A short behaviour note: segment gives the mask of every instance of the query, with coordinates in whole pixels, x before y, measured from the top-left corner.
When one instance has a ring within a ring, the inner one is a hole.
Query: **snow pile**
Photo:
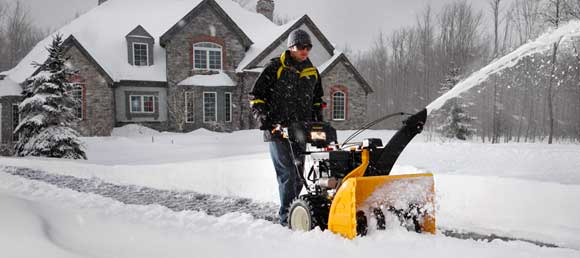
[[[198,212],[174,212],[164,207],[127,205],[94,195],[80,193],[0,173],[0,208],[3,212],[0,218],[2,253],[8,257],[117,257],[274,257],[351,257],[355,254],[362,257],[383,256],[387,253],[393,256],[412,257],[446,257],[577,257],[578,251],[568,249],[542,248],[526,243],[496,241],[489,243],[418,234],[397,230],[378,232],[370,236],[349,241],[327,231],[295,232],[263,220],[255,220],[244,214],[234,213],[219,217],[208,216]]]
[[[455,229],[552,243],[563,247],[580,249],[580,192],[580,177],[577,172],[580,165],[580,148],[576,145],[520,144],[502,144],[494,145],[458,142],[426,142],[420,134],[407,148],[394,168],[395,174],[433,172],[435,181],[437,226],[446,229]],[[78,203],[65,198],[71,197],[71,191],[53,191],[39,183],[8,176],[2,172],[2,166],[28,167],[49,173],[90,179],[95,178],[118,185],[134,185],[166,190],[185,191],[250,198],[257,201],[278,202],[278,190],[274,171],[268,152],[267,144],[262,142],[262,132],[255,130],[239,131],[232,133],[221,133],[199,130],[187,134],[163,133],[145,137],[130,126],[115,129],[117,136],[85,138],[89,161],[69,161],[49,159],[32,159],[0,158],[0,188],[29,200],[42,197],[38,203],[50,202],[55,209],[66,203]],[[518,242],[504,243],[500,241],[491,243],[455,240],[439,236],[433,237],[389,231],[383,232],[352,242],[330,235],[326,232],[292,233],[272,224],[245,218],[241,226],[235,219],[239,214],[218,218],[187,212],[205,231],[175,231],[167,229],[169,235],[192,234],[194,239],[208,237],[199,243],[226,248],[226,241],[221,238],[220,228],[233,228],[227,239],[236,243],[248,236],[253,237],[275,232],[262,238],[245,242],[238,248],[244,248],[252,241],[259,241],[280,248],[281,252],[292,252],[287,243],[294,241],[298,244],[313,241],[303,248],[315,250],[340,250],[344,254],[362,250],[370,255],[374,252],[398,254],[405,257],[414,257],[408,252],[418,245],[426,249],[415,250],[418,257],[433,256],[428,250],[439,253],[442,258],[460,255],[505,256],[539,256],[534,250],[543,250],[545,257],[568,257],[559,249],[537,248],[528,244]],[[167,223],[180,220],[181,213],[163,211],[171,219],[156,219],[158,207],[129,207],[109,200],[106,209],[133,209],[138,215],[149,214],[140,222],[127,222],[124,218],[140,218],[136,215],[102,214],[94,220],[95,226],[110,223],[112,217],[121,218],[118,227],[128,232],[119,234],[118,244],[102,242],[104,232],[78,231],[88,236],[95,235],[95,239],[85,239],[83,245],[136,249],[135,243],[129,241],[132,229],[127,224]],[[75,206],[66,212],[76,214],[85,212],[85,206],[95,204],[95,196],[76,193],[80,207]],[[367,131],[360,136],[388,139],[393,131]],[[344,139],[351,132],[339,131],[339,138]],[[276,249],[266,249],[266,254],[277,256]],[[133,250],[121,257],[133,257]],[[151,242],[151,249],[161,246]],[[77,243],[67,238],[64,243]],[[185,240],[179,240],[174,245],[181,245]],[[142,243],[149,244],[150,240],[141,239]],[[77,234],[66,230],[63,234]],[[12,207],[0,207],[3,211]],[[164,256],[181,257],[177,254]],[[346,243],[349,247],[340,247]]]
[[[228,75],[221,71],[217,74],[203,75],[196,75],[189,77],[182,81],[177,84],[179,85],[203,86],[235,86],[237,85]]]
[[[121,137],[130,137],[147,136],[152,136],[161,134],[157,131],[153,129],[137,124],[130,124],[123,126],[114,128],[112,132],[111,133],[112,136]]]
[[[378,187],[375,190],[364,202],[361,208],[367,210],[370,208],[382,207],[387,208],[391,207],[400,210],[407,210],[410,205],[416,205],[425,208],[423,209],[429,213],[434,212],[433,202],[434,198],[432,190],[434,187],[434,182],[432,177],[416,177],[414,178],[403,178],[393,181],[389,181]]]

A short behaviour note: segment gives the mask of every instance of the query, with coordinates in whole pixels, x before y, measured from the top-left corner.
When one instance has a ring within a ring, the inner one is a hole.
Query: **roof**
[[[237,86],[236,82],[231,79],[226,73],[220,72],[216,74],[204,75],[196,75],[189,77],[182,81],[178,83],[178,85],[197,86]]]
[[[245,69],[251,69],[256,67],[258,63],[268,56],[269,53],[275,50],[279,43],[286,40],[291,32],[304,24],[311,30],[320,41],[323,47],[332,55],[333,55],[335,49],[333,45],[324,35],[310,18],[307,14],[300,18],[289,22],[284,25],[280,26],[274,31],[270,31],[271,34],[267,36],[265,41],[258,44],[253,45],[253,51],[249,51],[238,67],[238,71]]]
[[[48,55],[46,48],[52,41],[53,36],[59,33],[66,39],[72,34],[79,45],[83,46],[86,52],[100,65],[104,72],[116,82],[123,80],[160,81],[166,81],[166,60],[165,49],[159,44],[155,44],[153,49],[155,64],[151,66],[132,66],[127,61],[126,36],[140,26],[155,39],[159,39],[178,24],[202,4],[206,4],[222,13],[222,16],[227,17],[239,28],[238,33],[247,35],[247,42],[260,42],[267,41],[271,31],[278,31],[279,27],[262,15],[242,8],[236,3],[230,0],[118,0],[114,1],[107,1],[81,16],[38,43],[18,65],[6,73],[14,82],[22,82],[34,72],[35,68],[29,64],[36,62],[41,63],[45,61]],[[151,19],[151,13],[155,13],[155,19]]]
[[[22,89],[20,85],[9,78],[7,76],[6,78],[0,79],[0,97],[7,96],[20,96],[22,92]],[[1,75],[0,78],[2,77]]]
[[[318,67],[319,73],[320,71],[321,76],[324,76],[336,66],[337,64],[342,62],[348,70],[349,69],[353,73],[355,78],[363,88],[367,94],[374,92],[370,85],[368,83],[348,59],[344,53],[338,52],[333,57],[323,64]]]

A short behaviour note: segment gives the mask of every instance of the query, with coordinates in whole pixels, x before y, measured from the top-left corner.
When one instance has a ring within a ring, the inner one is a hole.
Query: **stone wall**
[[[363,88],[355,78],[353,73],[341,62],[333,67],[331,71],[328,71],[322,79],[324,91],[324,101],[328,104],[328,108],[324,111],[324,119],[331,122],[332,125],[337,129],[354,129],[360,127],[366,122],[367,118],[366,109],[367,111],[367,95]],[[346,111],[346,119],[343,121],[332,121],[332,108],[331,95],[336,89],[346,90],[346,102],[347,106]]]
[[[67,51],[66,55],[70,57],[69,62],[72,68],[78,70],[78,80],[83,86],[84,107],[83,108],[83,119],[79,121],[75,127],[82,136],[109,136],[114,126],[115,121],[114,108],[114,98],[113,91],[108,82],[105,76],[101,74],[95,65],[86,58],[77,47],[73,46]]]
[[[17,126],[13,124],[13,105],[18,104],[22,101],[22,97],[16,96],[5,96],[0,98],[0,155],[13,155],[13,146],[14,142],[12,141],[13,137],[13,129]]]
[[[245,48],[236,33],[229,29],[224,22],[209,5],[205,5],[191,21],[187,24],[168,41],[165,47],[166,51],[168,88],[168,95],[170,99],[175,99],[178,101],[172,104],[173,107],[169,107],[170,112],[169,117],[169,130],[190,130],[202,127],[206,128],[210,127],[216,130],[234,130],[239,128],[239,113],[234,106],[233,119],[234,122],[228,123],[218,121],[216,124],[211,126],[206,123],[196,123],[196,125],[189,125],[185,128],[179,114],[184,112],[184,104],[185,96],[183,92],[189,88],[182,86],[176,84],[193,75],[207,73],[207,71],[193,70],[193,44],[200,42],[210,42],[218,44],[222,47],[222,70],[235,81],[239,79],[234,70],[245,56]],[[239,91],[232,89],[233,93],[233,103],[237,105],[239,97]],[[203,109],[196,109],[196,117],[203,117]],[[196,98],[201,98],[200,90],[196,90]],[[195,103],[202,103],[199,100]]]

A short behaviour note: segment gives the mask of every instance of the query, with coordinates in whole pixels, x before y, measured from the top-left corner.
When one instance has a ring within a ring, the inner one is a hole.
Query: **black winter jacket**
[[[254,110],[267,118],[260,121],[262,128],[270,128],[276,124],[287,126],[293,122],[318,121],[322,121],[323,91],[320,75],[309,59],[302,62],[298,62],[291,57],[289,51],[284,51],[280,57],[272,59],[259,76],[251,92],[251,98],[252,108],[263,103],[264,110]]]

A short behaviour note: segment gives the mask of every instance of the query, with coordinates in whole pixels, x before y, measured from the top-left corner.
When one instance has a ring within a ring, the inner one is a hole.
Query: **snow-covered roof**
[[[324,63],[320,65],[317,67],[320,74],[326,71],[326,69],[330,67],[343,53],[339,51],[337,51],[333,54],[335,55],[332,57]]]
[[[245,56],[238,66],[237,72],[241,72],[245,68],[273,43],[273,42],[298,22],[301,19],[299,18],[280,26],[276,26],[267,30],[261,31],[254,37],[254,43],[246,52]]]
[[[3,78],[5,79],[0,79],[0,97],[5,96],[20,96],[22,91],[22,89],[20,85],[8,77]],[[0,76],[0,78],[2,77],[4,76]]]
[[[235,86],[237,85],[226,73],[220,72],[216,74],[206,75],[195,75],[187,78],[179,83],[177,85],[200,86]]]
[[[72,34],[75,38],[114,81],[128,80],[151,81],[166,81],[166,68],[165,49],[159,44],[154,44],[154,56],[155,64],[151,66],[133,66],[127,62],[127,48],[125,36],[140,25],[159,43],[158,39],[174,26],[192,10],[202,2],[215,1],[236,24],[250,39],[254,43],[248,51],[247,55],[256,57],[284,28],[276,25],[261,14],[249,11],[230,0],[116,0],[103,3],[55,32],[62,34],[64,38],[68,38]],[[29,64],[36,62],[44,62],[48,54],[45,48],[52,42],[53,34],[38,43],[28,55],[15,67],[6,73],[14,82],[22,82],[34,72],[35,68]]]

